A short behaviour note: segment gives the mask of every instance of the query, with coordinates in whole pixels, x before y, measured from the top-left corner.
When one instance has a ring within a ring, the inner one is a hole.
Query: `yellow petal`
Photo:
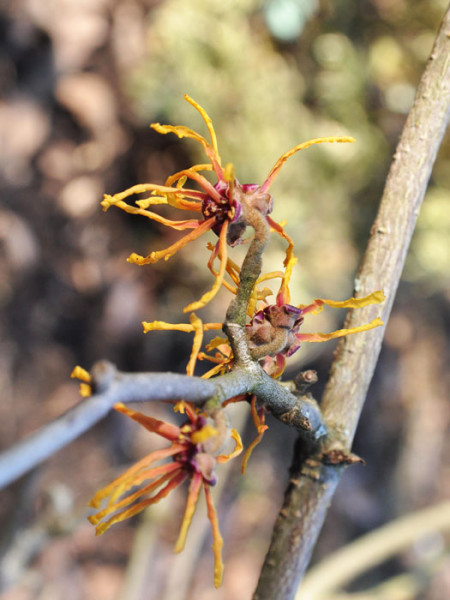
[[[194,514],[199,495],[200,490],[202,483],[202,477],[200,473],[195,473],[192,477],[189,488],[185,511],[182,522],[178,539],[177,540],[174,551],[177,553],[181,552],[184,548],[188,531]]]
[[[225,221],[222,226],[219,239],[219,252],[221,256],[221,263],[217,277],[211,289],[206,293],[197,301],[190,304],[183,309],[183,312],[188,312],[202,308],[213,299],[221,287],[225,274],[227,262],[227,241],[228,221]]]
[[[209,485],[204,486],[208,517],[211,523],[213,539],[212,549],[214,554],[214,582],[216,589],[222,584],[224,568],[222,557],[223,538],[222,537],[219,528],[217,514],[213,502]]]
[[[382,303],[385,299],[384,291],[378,290],[364,297],[358,298],[353,298],[343,301],[337,301],[326,299],[316,299],[309,305],[299,305],[298,308],[302,309],[303,313],[317,314],[323,310],[323,305],[327,305],[334,308],[359,308],[374,304]]]
[[[85,383],[81,383],[79,387],[79,392],[82,397],[90,397],[92,394],[92,389],[90,385]]]
[[[344,329],[338,330],[334,332],[326,334],[322,333],[304,334],[296,334],[297,339],[301,342],[322,342],[352,334],[372,329],[376,327],[380,326],[384,324],[382,320],[378,316],[378,318],[367,324],[360,326],[348,329]]]
[[[142,324],[144,329],[144,333],[147,333],[151,331],[158,330],[171,330],[187,332],[189,333],[194,331],[193,325],[189,324],[173,324],[162,321],[158,321],[148,322],[143,321]]]
[[[259,444],[262,439],[264,432],[269,428],[265,423],[265,416],[263,412],[261,418],[256,405],[257,403],[257,397],[253,395],[251,402],[251,413],[253,421],[258,433],[257,437],[253,440],[247,449],[243,457],[241,467],[241,473],[244,474],[247,466],[248,461],[255,447]]]
[[[200,318],[198,318],[193,312],[190,316],[191,327],[193,327],[193,331],[195,332],[192,349],[190,357],[188,364],[186,368],[186,375],[193,376],[197,359],[203,340],[203,324]]]
[[[109,504],[113,504],[117,498],[133,486],[134,477],[141,471],[147,468],[152,464],[160,460],[166,459],[184,450],[184,446],[180,444],[173,444],[171,447],[154,451],[137,462],[128,469],[121,475],[115,479],[105,487],[97,491],[93,498],[89,501],[89,506],[99,509],[104,501],[109,498]],[[111,497],[114,500],[111,502]]]
[[[343,136],[339,136],[337,137],[330,137],[316,138],[300,144],[285,152],[276,162],[265,181],[261,187],[261,192],[267,191],[267,190],[273,182],[285,162],[294,154],[299,151],[307,148],[313,145],[326,142],[327,143],[345,143],[354,142],[355,138]]]
[[[159,491],[156,495],[151,498],[143,500],[142,501],[110,518],[107,522],[97,524],[96,533],[98,535],[103,534],[110,526],[138,514],[148,506],[156,503],[165,497],[176,487],[182,483],[187,476],[185,472],[182,472],[174,475],[164,488]]]
[[[191,104],[200,114],[205,122],[211,137],[212,146],[216,154],[218,161],[220,165],[220,157],[218,153],[217,139],[216,136],[212,121],[205,109],[199,104],[186,94],[184,96],[185,100]]]
[[[215,222],[215,216],[202,222],[188,234],[164,250],[152,252],[146,257],[141,256],[133,252],[127,259],[128,262],[138,264],[138,265],[151,264],[156,262],[163,258],[167,260],[188,243],[196,239],[212,228]]]
[[[265,430],[261,432],[255,438],[250,444],[246,450],[242,459],[241,468],[241,474],[245,474],[248,462],[256,446],[261,442],[263,435],[264,431],[269,428],[265,425]]]
[[[144,330],[144,334],[154,330],[172,330],[181,331],[189,333],[194,332],[194,328],[192,324],[173,324],[162,321],[158,321],[148,322],[143,321],[142,323]],[[206,323],[202,325],[204,331],[215,330],[221,330],[223,326],[223,323]]]
[[[235,440],[235,446],[234,450],[230,453],[226,455],[220,455],[215,458],[218,463],[223,463],[228,461],[232,459],[242,453],[243,447],[242,439],[236,429],[231,429],[230,435]]]
[[[230,358],[222,361],[214,367],[202,375],[201,378],[206,379],[208,379],[218,374],[222,374],[227,371],[227,367],[231,362]]]
[[[173,478],[173,471],[180,470],[180,465],[176,463],[169,463],[141,473],[133,479],[133,487],[140,484],[146,479],[159,478],[119,501],[109,505],[94,515],[88,516],[89,523],[96,525],[106,516],[133,503],[140,497],[151,493],[160,487],[169,480]]]
[[[206,348],[209,352],[225,344],[229,344],[228,338],[220,337],[221,336],[216,336],[207,344]]]
[[[75,366],[71,373],[70,377],[73,378],[77,379],[86,383],[91,383],[92,379],[90,373],[79,365],[78,365],[76,366]]]

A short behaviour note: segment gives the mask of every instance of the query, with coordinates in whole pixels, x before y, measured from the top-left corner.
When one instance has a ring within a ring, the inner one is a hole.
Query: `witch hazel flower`
[[[168,177],[164,185],[148,183],[136,185],[122,192],[112,195],[105,195],[101,205],[106,212],[112,205],[132,214],[138,214],[176,230],[189,232],[165,249],[152,252],[146,257],[133,253],[126,260],[139,265],[154,263],[162,259],[167,260],[190,242],[200,237],[211,229],[219,238],[212,251],[209,265],[218,256],[220,263],[212,288],[199,299],[184,308],[185,313],[204,307],[214,297],[222,285],[227,268],[228,246],[234,246],[242,242],[244,233],[249,223],[249,212],[256,210],[264,216],[271,228],[288,242],[287,262],[292,254],[293,244],[281,225],[272,220],[269,216],[273,208],[273,198],[268,191],[283,165],[293,154],[314,144],[338,142],[354,142],[352,137],[327,137],[313,139],[298,145],[284,153],[277,161],[262,184],[241,184],[235,175],[234,166],[230,163],[223,166],[218,148],[216,135],[211,119],[203,108],[186,94],[185,99],[200,113],[207,127],[210,141],[187,126],[176,126],[154,123],[150,126],[160,134],[174,133],[177,137],[194,139],[201,144],[209,162],[184,169]],[[199,213],[199,217],[182,220],[173,220],[166,218],[148,207],[169,205],[184,211]],[[149,192],[149,197],[136,200],[133,205],[126,201],[131,197]],[[211,171],[218,180],[212,184],[201,172]],[[188,180],[197,185],[200,189],[184,186]]]
[[[305,316],[309,314],[313,315],[322,311],[325,305],[335,308],[360,308],[373,304],[381,304],[385,299],[383,291],[379,290],[364,297],[338,301],[327,299],[315,299],[312,303],[305,305],[291,305],[290,299],[289,283],[293,268],[298,260],[292,255],[285,270],[275,304],[266,304],[255,313],[246,327],[249,347],[253,358],[260,360],[264,369],[273,377],[279,377],[284,371],[286,364],[286,359],[294,354],[300,347],[303,342],[323,342],[333,339],[368,330],[383,325],[383,321],[379,317],[368,323],[357,327],[340,329],[329,333],[300,333],[300,328],[304,321]]]
[[[89,517],[89,521],[96,526],[97,535],[103,534],[111,526],[135,515],[166,497],[185,481],[189,481],[187,500],[178,538],[175,545],[175,552],[181,552],[184,548],[191,521],[202,489],[205,496],[208,518],[212,527],[214,562],[214,582],[216,587],[220,586],[223,576],[222,546],[223,541],[219,528],[217,515],[210,489],[217,483],[216,464],[224,463],[242,452],[242,442],[237,431],[229,428],[227,418],[223,410],[217,410],[212,416],[199,411],[186,402],[185,411],[187,419],[184,425],[178,426],[147,416],[120,403],[113,407],[119,412],[133,419],[150,432],[158,435],[172,443],[166,448],[157,450],[140,460],[119,477],[95,494],[89,505],[98,511]],[[219,454],[229,440],[235,440],[235,449],[230,454]]]

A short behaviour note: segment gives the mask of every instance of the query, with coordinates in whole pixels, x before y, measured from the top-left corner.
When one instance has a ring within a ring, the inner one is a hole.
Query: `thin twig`
[[[387,298],[382,315],[385,324],[388,319],[421,203],[423,199],[433,164],[449,119],[450,107],[450,7],[444,18],[427,66],[420,82],[414,104],[409,114],[391,166],[379,210],[355,286],[355,293],[362,296],[377,289],[383,289]],[[275,524],[271,543],[253,600],[291,600],[307,566],[330,502],[344,467],[319,464],[305,476],[305,464],[298,453],[294,458],[289,486],[286,492],[284,504]],[[334,432],[336,439],[329,439],[331,446],[337,442],[343,448],[350,448],[359,417],[380,351],[384,330],[380,327],[367,332],[362,336],[349,336],[342,339],[338,347],[322,405],[327,427]],[[378,308],[371,306],[349,313],[345,327],[354,327],[371,320]]]
[[[110,363],[102,360],[92,368],[93,385],[95,394],[84,400],[78,405],[0,455],[0,489],[16,479],[77,438],[105,416],[116,403],[168,401],[184,400],[202,405],[213,398],[220,404],[233,397],[249,393],[259,396],[275,416],[282,419],[286,415],[294,415],[286,420],[314,444],[324,433],[323,422],[319,411],[315,404],[300,396],[293,395],[289,390],[272,379],[255,363],[250,363],[246,369],[242,367],[210,380],[173,373],[121,373]]]

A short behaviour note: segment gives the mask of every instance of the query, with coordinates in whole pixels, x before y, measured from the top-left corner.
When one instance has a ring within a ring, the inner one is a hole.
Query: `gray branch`
[[[274,414],[278,418],[287,417],[289,423],[298,429],[304,438],[315,444],[324,433],[323,421],[315,404],[306,398],[298,397],[265,374],[258,364],[252,363],[246,368],[238,368],[222,376],[209,380],[172,373],[121,373],[110,363],[102,361],[93,366],[92,371],[94,394],[84,400],[78,405],[0,455],[0,489],[30,470],[81,435],[105,416],[116,403],[175,401],[184,400],[198,404],[204,404],[209,400],[214,400],[220,404],[229,399],[242,394],[256,394]]]

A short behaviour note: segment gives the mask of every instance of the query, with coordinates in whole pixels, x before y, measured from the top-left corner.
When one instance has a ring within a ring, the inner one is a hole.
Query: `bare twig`
[[[229,399],[242,394],[257,394],[276,417],[282,419],[287,415],[287,422],[301,432],[305,438],[314,443],[324,434],[323,420],[316,405],[307,398],[293,395],[288,389],[272,379],[256,363],[251,363],[246,369],[238,368],[222,376],[207,380],[202,378],[170,373],[124,373],[117,371],[111,363],[104,361],[95,364],[92,371],[94,394],[66,413],[13,447],[0,455],[0,489],[16,479],[81,435],[106,415],[117,402],[177,401],[182,399],[199,404],[205,404],[209,399],[220,404]]]
[[[355,285],[356,295],[363,295],[377,289],[383,289],[387,298],[382,315],[384,322],[388,320],[416,220],[435,158],[448,122],[450,110],[450,9],[448,9],[439,32],[427,66],[418,88],[414,104],[409,114],[393,160],[381,202],[368,245]],[[291,478],[283,506],[275,525],[271,544],[253,600],[291,600],[305,570],[343,468],[318,463],[313,470],[307,468],[308,477],[302,476],[305,472],[305,461],[297,453],[291,471]],[[359,417],[378,357],[384,332],[382,327],[368,331],[362,336],[349,336],[342,339],[338,347],[322,405],[327,426],[336,435],[328,440],[330,448],[336,443],[343,448],[350,448]],[[377,308],[371,306],[349,313],[345,327],[355,327],[372,319]]]

